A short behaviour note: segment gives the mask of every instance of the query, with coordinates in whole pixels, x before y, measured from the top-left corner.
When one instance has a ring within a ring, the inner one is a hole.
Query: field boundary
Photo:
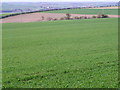
[[[1,18],[3,24],[4,23],[13,23],[17,22],[21,23],[26,22],[35,22],[48,21],[63,20],[67,19],[66,18],[66,14],[62,13],[34,13],[30,14],[24,14],[15,16],[2,19]],[[98,15],[94,15],[82,14],[70,14],[72,18],[68,18],[71,19],[90,19],[94,18],[95,20],[94,16],[95,17],[97,18]],[[120,16],[116,15],[108,15],[110,19],[111,18],[116,18],[120,17]]]
[[[84,7],[72,8],[68,8],[56,9],[50,9],[44,10],[40,10],[29,12],[16,13],[3,16],[0,16],[0,19],[7,18],[8,17],[15,16],[23,14],[28,14],[32,13],[43,12],[52,11],[61,10],[74,9],[92,9],[105,8],[110,8],[108,7],[104,6],[96,7],[98,6],[94,7]],[[109,7],[111,8],[113,7]]]

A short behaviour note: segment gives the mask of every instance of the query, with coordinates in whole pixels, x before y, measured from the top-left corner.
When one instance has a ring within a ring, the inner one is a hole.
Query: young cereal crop
[[[53,21],[45,22],[23,23],[9,23],[3,24],[3,80],[3,88],[118,88],[118,78],[117,47],[118,42],[117,38],[118,32],[117,18],[108,18],[106,19],[93,19],[73,20]]]

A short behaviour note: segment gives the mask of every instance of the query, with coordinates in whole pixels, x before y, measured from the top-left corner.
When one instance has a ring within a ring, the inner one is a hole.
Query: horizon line
[[[120,1],[44,1],[47,2],[120,2]],[[2,1],[2,3],[5,2],[45,2],[43,1]]]

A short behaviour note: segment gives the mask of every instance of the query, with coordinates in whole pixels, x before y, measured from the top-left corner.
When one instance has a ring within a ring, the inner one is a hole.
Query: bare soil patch
[[[29,14],[25,14],[14,16],[9,17],[5,18],[4,19],[0,19],[0,21],[2,20],[2,22],[1,21],[0,23],[16,23],[17,21],[17,23],[30,22],[34,22],[45,21],[49,21],[50,18],[60,20],[60,18],[67,16],[65,15],[67,14],[55,13],[33,13]],[[91,17],[96,16],[98,15],[93,15],[79,14],[71,14],[71,18],[72,16],[73,18],[77,16],[77,17],[84,16],[91,18]],[[116,15],[107,15],[111,18],[116,18],[120,17],[120,16]]]

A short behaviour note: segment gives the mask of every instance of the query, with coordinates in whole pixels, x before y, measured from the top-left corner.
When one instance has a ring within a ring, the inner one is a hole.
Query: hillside
[[[118,57],[117,55],[118,51],[118,23],[117,18],[109,18],[105,19],[94,19],[72,20],[57,21],[45,22],[23,23],[4,23],[3,26],[3,67],[2,65],[3,73],[3,87],[8,88],[117,88],[118,86],[118,61],[117,63]]]

